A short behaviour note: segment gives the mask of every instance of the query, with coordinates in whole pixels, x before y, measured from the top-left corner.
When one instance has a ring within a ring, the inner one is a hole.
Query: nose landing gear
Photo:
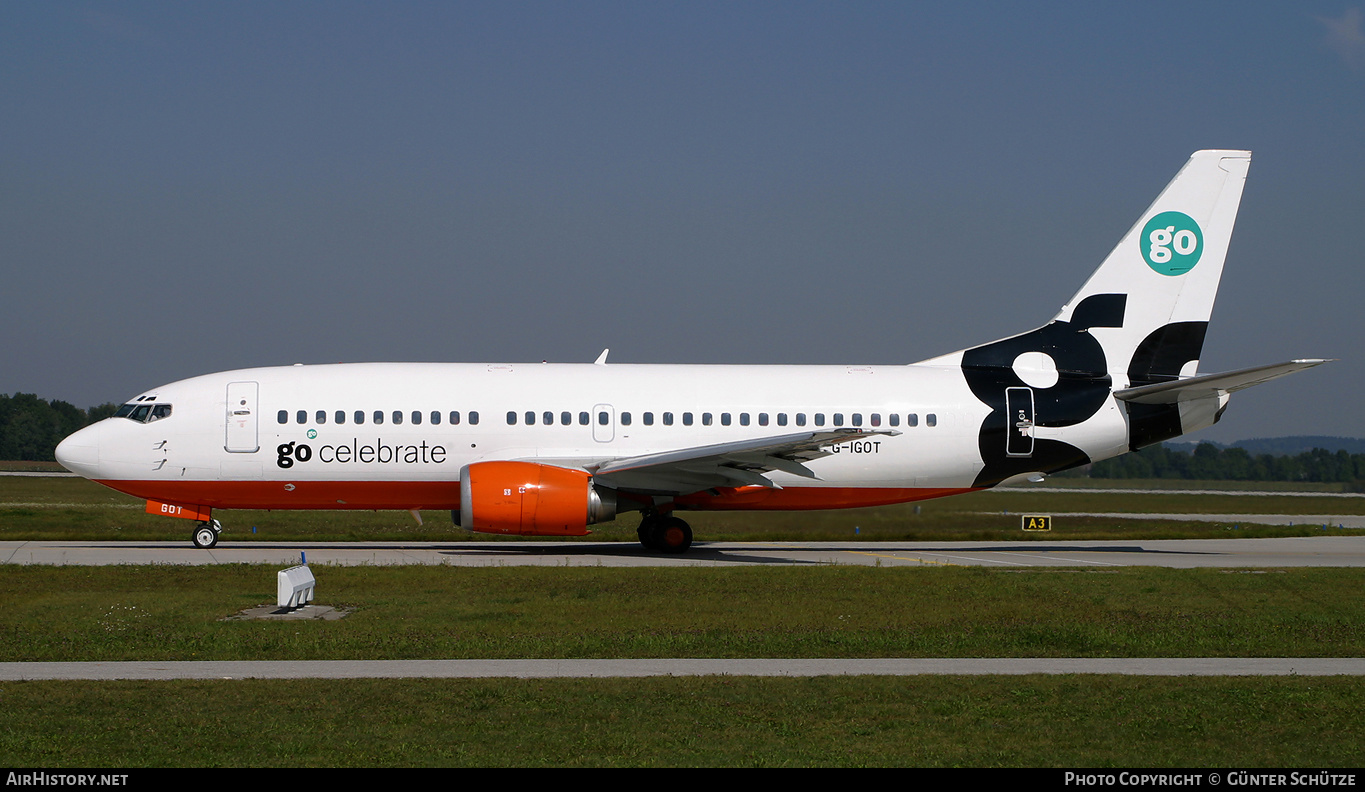
[[[216,546],[222,527],[218,520],[214,519],[209,521],[202,521],[198,523],[192,535],[192,541],[195,547],[201,549],[208,549]]]

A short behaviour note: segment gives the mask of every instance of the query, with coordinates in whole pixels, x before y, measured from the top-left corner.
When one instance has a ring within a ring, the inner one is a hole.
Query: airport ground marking
[[[1020,566],[1030,566],[1032,565],[1022,563],[985,558],[947,554],[937,554],[947,558],[959,558],[983,564],[989,564],[991,563],[1003,565]]]
[[[1002,555],[1007,555],[1025,558],[1035,558],[1041,560],[1080,564],[1088,564],[1108,566],[1124,566],[1115,562],[1108,562],[1080,559],[1076,559],[1060,556],[1046,556],[1015,553],[1000,551]]]
[[[867,551],[845,551],[851,554],[867,556],[877,558],[888,558],[894,560],[906,562],[913,561],[923,565],[927,564],[949,566],[965,566],[960,564],[955,564],[951,562],[946,562],[930,560],[918,557],[908,558],[897,555],[885,553],[879,553]]]

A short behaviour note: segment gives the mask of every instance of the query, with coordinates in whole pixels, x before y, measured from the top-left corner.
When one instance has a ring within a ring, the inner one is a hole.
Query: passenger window
[[[713,415],[708,412],[703,413],[702,419],[703,425],[707,426],[711,426],[713,423]]]
[[[852,415],[852,425],[856,427],[862,426],[862,416],[859,412]]]
[[[750,416],[747,412],[740,414],[740,426],[748,426],[750,423]]]
[[[732,421],[731,414],[727,412],[721,414],[721,422],[723,426],[730,426]]]
[[[471,425],[478,425],[480,419],[478,411],[470,411],[468,415],[468,420]]]
[[[459,411],[450,411],[449,416],[449,423],[452,425],[459,425],[461,422],[461,416]]]
[[[912,413],[907,415],[907,419],[906,421],[908,427],[914,427],[918,426],[918,414]]]
[[[441,413],[438,411],[431,411],[430,416],[430,423],[433,425],[439,425],[441,422]]]
[[[937,424],[937,418],[936,414],[926,414],[926,427],[935,427]]]
[[[654,422],[654,416],[652,412],[645,412],[643,415],[643,421],[644,425],[648,426],[652,426]]]
[[[553,412],[549,411],[545,411],[542,416],[542,423],[545,425],[554,425],[554,416]]]
[[[769,415],[766,413],[760,413],[758,416],[758,424],[761,426],[769,426]]]
[[[624,426],[629,426],[631,423],[631,412],[621,412],[620,415],[620,423]]]
[[[358,425],[363,425],[365,422],[365,413],[357,409],[354,413],[354,423]]]
[[[515,411],[508,411],[506,416],[506,420],[508,425],[516,425],[517,421],[517,415]]]
[[[586,426],[590,424],[590,416],[589,412],[585,411],[580,411],[579,416],[579,425]]]
[[[560,415],[560,424],[566,426],[571,425],[572,421],[572,417],[571,413],[567,411],[563,411]]]
[[[339,425],[345,424],[346,420],[346,415],[345,411],[341,410],[337,410],[334,414],[334,422]]]
[[[889,425],[893,427],[899,426],[899,414],[891,414],[888,416],[889,420]]]
[[[674,419],[673,413],[669,412],[663,412],[663,424],[669,426],[673,425]]]
[[[797,413],[795,418],[795,422],[797,426],[806,426],[806,415],[803,413]]]
[[[833,417],[833,422],[834,426],[838,427],[842,427],[844,424],[844,417],[842,413],[836,413]]]
[[[422,412],[413,410],[411,414],[411,421],[413,425],[420,425],[422,422]]]
[[[286,424],[288,421],[288,410],[279,410],[277,414],[277,422],[280,424]],[[132,411],[131,408],[126,414],[121,408],[120,412],[125,417],[129,415]]]
[[[296,413],[296,424],[305,424],[307,421],[307,414],[305,410],[298,410]]]
[[[881,418],[880,414],[875,413],[870,416],[870,422],[871,426],[875,427],[879,427],[881,424]]]
[[[777,424],[780,426],[788,426],[788,418],[787,414],[783,413],[779,413],[777,416]]]
[[[825,426],[825,417],[823,413],[817,413],[814,418],[814,422],[816,426]]]
[[[535,425],[536,421],[536,414],[532,411],[526,411],[525,416],[525,421],[526,425]]]
[[[315,414],[315,422],[319,424],[326,424],[327,415],[324,410],[318,410]]]
[[[689,412],[685,412],[683,415],[683,423],[685,426],[689,426],[693,425],[694,419],[693,413]]]
[[[396,410],[392,412],[393,424],[397,425],[401,425],[403,422],[403,412]]]
[[[608,425],[610,421],[610,417],[608,412],[604,411],[600,411],[598,414],[598,424],[604,426]]]

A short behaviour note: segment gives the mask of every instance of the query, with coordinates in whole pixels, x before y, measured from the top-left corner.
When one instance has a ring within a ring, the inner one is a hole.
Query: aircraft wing
[[[1146,404],[1170,404],[1229,393],[1325,363],[1330,361],[1326,359],[1303,359],[1228,372],[1199,376],[1119,390],[1114,393],[1115,398],[1130,402]]]
[[[866,430],[858,428],[840,428],[831,430],[811,431],[682,449],[611,460],[589,468],[596,482],[615,489],[658,494],[683,494],[716,487],[760,486],[770,488],[781,488],[764,474],[779,471],[810,479],[819,479],[804,463],[830,455],[828,448],[855,439],[877,435],[899,435],[896,430]]]

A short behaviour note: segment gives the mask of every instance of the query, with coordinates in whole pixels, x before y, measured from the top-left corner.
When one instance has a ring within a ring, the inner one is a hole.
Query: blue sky
[[[1360,5],[1337,3],[679,3],[11,2],[0,5],[0,314],[0,392],[24,391],[90,406],[203,372],[258,365],[368,360],[589,361],[608,346],[614,362],[905,363],[1026,330],[1049,320],[1196,148],[1252,148],[1255,156],[1201,368],[1212,372],[1299,357],[1341,357],[1331,365],[1236,395],[1223,422],[1198,436],[1219,440],[1290,434],[1365,435],[1362,298],[1365,294],[1365,36]]]

